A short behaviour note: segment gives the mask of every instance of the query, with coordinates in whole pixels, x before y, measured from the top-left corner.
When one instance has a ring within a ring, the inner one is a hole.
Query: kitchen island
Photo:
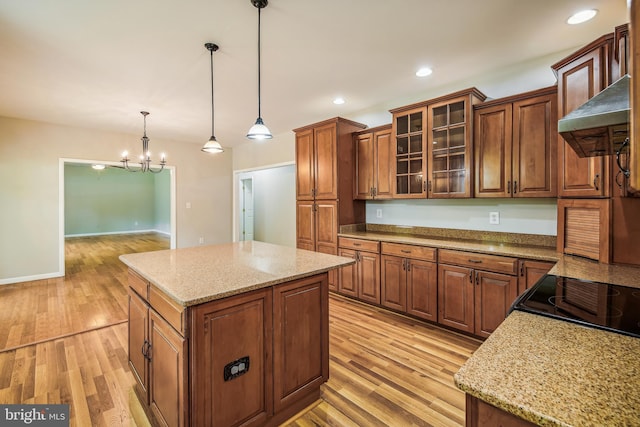
[[[150,420],[155,424],[172,426],[203,425],[227,426],[277,425],[317,399],[320,385],[328,379],[328,304],[327,271],[354,263],[351,259],[252,241],[123,255],[119,258],[129,267],[129,363],[136,382],[134,390]]]
[[[552,426],[623,426],[640,425],[640,339],[633,337],[524,312],[514,310],[453,377],[456,385],[467,394],[467,426],[484,425],[527,426],[531,425]],[[582,280],[590,280],[638,288],[638,301],[640,301],[640,268],[609,265],[562,255],[550,273]]]

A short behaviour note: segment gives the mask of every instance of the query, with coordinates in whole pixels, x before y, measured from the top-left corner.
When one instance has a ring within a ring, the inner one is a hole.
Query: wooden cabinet
[[[449,250],[438,250],[438,322],[444,325],[485,337],[495,330],[506,316],[510,306],[517,296],[517,259],[508,257]]]
[[[567,254],[583,256],[604,263],[611,263],[611,199],[559,199],[558,204],[558,228],[557,247],[558,251]]]
[[[558,81],[558,118],[563,117],[603,90],[610,83],[611,69],[610,58],[613,41],[613,33],[601,37],[573,54],[552,66]],[[558,146],[558,156],[559,172],[558,197],[608,197],[610,193],[610,157],[596,157],[580,158],[566,141],[559,135]]]
[[[522,294],[526,290],[536,284],[540,278],[546,274],[555,264],[554,262],[542,261],[537,260],[521,259],[519,262],[518,272],[519,270],[518,283],[518,295]]]
[[[557,87],[551,87],[477,105],[474,107],[475,197],[557,197]]]
[[[482,427],[491,426],[514,427],[533,427],[537,425],[530,422],[485,402],[469,394],[466,394],[466,427]]]
[[[432,248],[401,244],[383,242],[381,246],[382,259],[381,264],[381,302],[384,306],[428,320],[437,321],[437,276],[436,249]]]
[[[394,179],[393,198],[426,198],[426,187],[425,183],[427,167],[427,148],[426,144],[427,110],[426,105],[413,105],[390,111],[393,115],[392,130],[394,153],[393,159],[394,163],[393,174]]]
[[[195,306],[192,311],[191,370],[191,409],[193,425],[237,426],[276,426],[319,398],[319,386],[328,379],[328,312],[327,275],[322,274],[268,288]]]
[[[392,197],[393,189],[393,143],[391,135],[392,131],[390,124],[354,134],[355,159],[354,199],[366,200],[371,199],[388,199]]]
[[[356,260],[356,263],[339,269],[338,292],[342,294],[375,304],[380,304],[380,265],[379,242],[373,241],[339,237],[339,255]]]
[[[340,118],[335,118],[293,130],[296,134],[296,188],[297,194],[296,243],[298,248],[335,255],[338,253],[337,235],[340,225],[365,223],[365,201],[353,200],[354,176],[354,155],[352,133],[364,129],[364,125]],[[333,290],[337,289],[336,271],[332,270],[329,275],[329,287]]]
[[[636,112],[640,110],[640,8],[640,0],[631,0],[629,8],[630,23],[629,28],[629,72],[631,76],[630,85],[630,106],[632,112],[630,122],[630,160],[629,164],[630,172],[630,179],[629,184],[632,189],[636,191],[640,191],[640,121],[637,116]]]
[[[149,410],[160,425],[181,426],[188,425],[189,417],[187,408],[188,402],[188,392],[184,376],[187,372],[187,341],[183,335],[181,326],[182,312],[168,303],[163,304],[163,299],[159,297],[158,291],[152,288],[149,283],[133,272],[129,272],[129,363],[136,382],[134,389],[139,399]],[[163,315],[171,320],[172,324],[165,320]],[[178,325],[179,332],[175,329],[174,324]]]
[[[467,198],[472,197],[473,165],[472,157],[473,153],[472,139],[473,133],[473,105],[484,100],[486,96],[476,89],[470,88],[435,100],[431,100],[428,107],[428,136],[427,140],[428,152],[428,180],[427,185],[429,198],[449,198],[460,197]]]

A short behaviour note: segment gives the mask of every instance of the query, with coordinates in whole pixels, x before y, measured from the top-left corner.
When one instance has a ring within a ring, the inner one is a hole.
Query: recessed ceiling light
[[[92,168],[96,170],[101,170],[105,169],[105,165],[103,164],[94,164],[93,163]]]
[[[432,69],[427,67],[423,67],[423,68],[418,69],[415,74],[419,77],[423,77],[428,76],[432,74]]]
[[[344,98],[340,97],[336,97],[333,101],[333,103],[337,105],[341,105],[345,103],[345,102]]]
[[[583,10],[576,13],[567,19],[567,23],[573,25],[582,23],[587,21],[591,19],[599,12],[595,9],[590,9],[588,10]]]

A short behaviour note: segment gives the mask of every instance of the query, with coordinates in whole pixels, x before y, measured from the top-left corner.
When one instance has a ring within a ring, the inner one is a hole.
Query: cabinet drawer
[[[378,253],[379,251],[380,242],[376,241],[339,237],[338,244],[340,248],[345,248],[357,250],[362,251],[374,252]]]
[[[170,324],[177,331],[184,336],[185,334],[184,326],[185,324],[183,314],[184,316],[184,307],[181,306],[153,286],[151,286],[149,292],[149,302],[152,308]]]
[[[131,288],[139,295],[145,300],[148,301],[149,297],[148,293],[149,283],[144,279],[136,273],[129,269],[128,272],[128,279],[129,287]]]
[[[381,245],[381,253],[383,254],[409,258],[435,262],[437,259],[437,249],[428,247],[383,242]]]
[[[438,253],[438,263],[458,265],[478,269],[508,274],[513,275],[517,275],[517,263],[518,259],[514,258],[492,255],[442,249]]]

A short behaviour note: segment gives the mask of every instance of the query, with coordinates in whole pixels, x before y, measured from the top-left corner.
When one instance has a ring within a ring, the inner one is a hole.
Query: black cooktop
[[[513,303],[511,310],[518,310],[560,319],[640,338],[640,289],[624,286],[575,279],[552,275],[544,275],[535,285],[525,292]]]

